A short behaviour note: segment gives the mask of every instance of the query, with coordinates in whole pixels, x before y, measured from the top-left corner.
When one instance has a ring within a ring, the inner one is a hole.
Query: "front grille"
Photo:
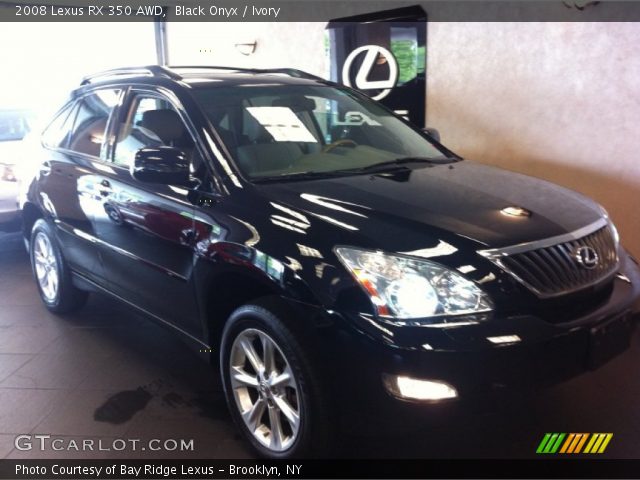
[[[616,271],[618,264],[617,245],[610,227],[598,224],[595,231],[576,237],[569,233],[567,240],[558,236],[558,243],[548,244],[549,242],[535,242],[526,249],[516,247],[479,252],[494,262],[537,295],[544,298],[552,297],[582,289],[595,284],[606,278]],[[597,255],[598,261],[590,268],[580,263],[577,252],[582,247],[590,247]]]

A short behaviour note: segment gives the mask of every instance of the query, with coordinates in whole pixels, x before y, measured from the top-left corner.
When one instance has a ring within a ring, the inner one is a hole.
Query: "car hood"
[[[415,168],[400,168],[386,173],[264,184],[258,187],[262,194],[271,200],[287,204],[342,229],[360,233],[372,238],[392,235],[404,235],[408,232],[427,234],[443,231],[478,242],[486,248],[497,248],[547,238],[576,230],[597,220],[602,216],[596,203],[582,195],[546,181],[468,161],[449,164],[419,165]],[[510,216],[500,212],[507,207],[520,207],[530,211],[530,216]]]

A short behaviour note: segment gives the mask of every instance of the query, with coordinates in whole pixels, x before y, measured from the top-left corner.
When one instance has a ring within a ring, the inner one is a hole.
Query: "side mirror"
[[[140,182],[173,185],[187,186],[191,185],[189,163],[185,154],[178,149],[167,146],[161,146],[153,148],[144,148],[138,151],[135,156],[134,162],[130,169],[131,176]]]
[[[440,134],[438,130],[434,128],[431,128],[427,127],[423,129],[423,133],[424,132],[435,140],[440,143]]]

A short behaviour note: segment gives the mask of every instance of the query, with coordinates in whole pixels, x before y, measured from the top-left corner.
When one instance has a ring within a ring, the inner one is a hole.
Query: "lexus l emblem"
[[[574,252],[574,258],[578,264],[587,269],[592,269],[597,266],[599,261],[599,257],[595,249],[591,247],[587,246],[583,246],[575,249]]]
[[[345,85],[351,87],[351,69],[354,59],[366,51],[365,56],[355,77],[355,88],[362,90],[383,90],[372,98],[375,100],[380,100],[387,96],[397,83],[398,77],[398,67],[397,62],[393,54],[384,47],[376,45],[365,45],[357,48],[350,53],[345,60],[342,71],[342,80]],[[385,80],[370,81],[368,78],[374,66],[380,59],[387,62],[389,70],[389,78]]]

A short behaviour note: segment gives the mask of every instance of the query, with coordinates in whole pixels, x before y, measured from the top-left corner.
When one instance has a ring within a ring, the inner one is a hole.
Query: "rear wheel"
[[[233,313],[225,328],[221,353],[221,368],[228,405],[235,422],[251,445],[261,456],[269,458],[284,458],[316,456],[326,447],[329,428],[327,403],[324,399],[326,393],[322,388],[314,368],[296,336],[275,313],[260,305],[245,305]]]
[[[49,310],[55,313],[67,313],[81,308],[86,302],[89,293],[78,289],[73,285],[70,271],[65,262],[50,225],[45,220],[41,219],[34,224],[31,235],[29,251],[33,272],[42,301]]]

